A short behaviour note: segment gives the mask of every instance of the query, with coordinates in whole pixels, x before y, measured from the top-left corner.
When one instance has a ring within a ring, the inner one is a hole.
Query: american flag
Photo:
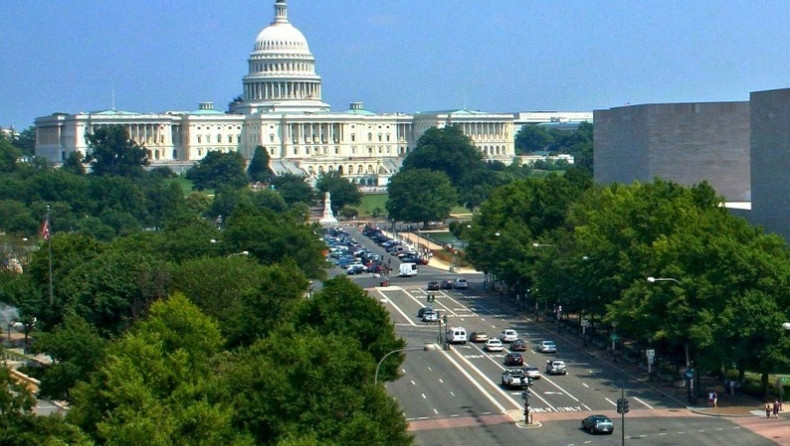
[[[44,240],[48,240],[50,236],[49,217],[48,213],[42,225],[41,234],[41,236]]]

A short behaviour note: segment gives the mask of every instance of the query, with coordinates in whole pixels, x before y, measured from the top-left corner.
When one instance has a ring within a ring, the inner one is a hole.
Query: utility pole
[[[621,398],[617,400],[617,411],[621,416],[621,442],[622,446],[626,445],[625,444],[625,414],[630,411],[630,405],[629,400],[625,398],[624,393],[624,386],[621,386]]]

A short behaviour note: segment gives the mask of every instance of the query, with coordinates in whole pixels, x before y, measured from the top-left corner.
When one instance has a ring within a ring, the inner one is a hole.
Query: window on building
[[[269,142],[273,142],[275,141],[275,137],[274,133],[271,133],[269,136]]]
[[[202,137],[201,135],[197,135],[197,143],[200,144],[202,143]]]
[[[378,141],[381,142],[382,140],[382,135],[380,132],[378,135]]]
[[[298,155],[299,154],[298,152],[298,148],[296,147],[294,147],[293,152],[294,155]]]
[[[372,141],[373,139],[373,135],[370,131],[368,134],[368,141]]]
[[[351,133],[350,136],[351,141],[354,142],[356,141],[356,137],[355,133]]]

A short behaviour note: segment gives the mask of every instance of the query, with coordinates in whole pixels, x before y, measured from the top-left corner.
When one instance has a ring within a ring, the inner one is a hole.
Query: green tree
[[[247,169],[247,175],[251,182],[260,182],[265,185],[271,181],[272,173],[269,167],[270,159],[268,151],[263,147],[259,145],[255,149],[253,157]]]
[[[6,174],[17,170],[19,162],[18,160],[22,155],[22,151],[16,147],[7,139],[0,139],[0,173]]]
[[[235,411],[227,396],[217,392],[223,387],[215,370],[223,365],[213,360],[221,351],[223,342],[216,324],[204,315],[182,295],[175,295],[154,305],[149,318],[137,324],[131,332],[109,347],[106,359],[98,371],[91,375],[90,383],[80,383],[74,391],[74,405],[67,417],[103,444],[196,445],[253,445],[251,438],[232,424]]]
[[[86,171],[82,163],[83,158],[78,151],[74,151],[69,153],[64,162],[61,168],[63,171],[68,172],[75,175],[85,175]]]
[[[333,211],[336,212],[348,205],[360,205],[362,198],[362,194],[354,183],[350,182],[347,178],[341,176],[339,172],[335,170],[320,174],[316,184],[316,188],[322,197],[328,191],[331,195]]]
[[[399,172],[392,177],[388,186],[389,197],[386,207],[390,217],[396,220],[422,222],[427,227],[428,222],[447,219],[453,206],[457,199],[457,195],[445,173],[426,169],[407,169]]]
[[[39,389],[39,395],[52,399],[71,401],[70,392],[77,382],[86,379],[103,361],[105,348],[107,343],[92,326],[79,316],[68,315],[63,322],[50,332],[40,332],[36,336],[35,350],[49,355],[53,360],[52,365],[46,367]]]
[[[469,185],[468,177],[476,171],[486,169],[481,151],[475,147],[471,139],[465,135],[459,126],[449,126],[441,129],[433,128],[426,131],[419,139],[416,147],[404,161],[402,170],[423,169],[428,169],[445,173],[454,187]]]
[[[97,128],[86,136],[89,144],[90,149],[84,161],[91,163],[91,174],[96,176],[111,175],[130,177],[138,177],[143,175],[143,168],[150,164],[147,150],[130,139],[127,129],[122,125],[110,125]]]
[[[515,144],[516,152],[520,154],[542,151],[546,151],[554,142],[554,137],[543,127],[537,125],[529,124],[521,127],[517,132],[515,136]]]
[[[238,189],[247,186],[247,177],[245,173],[245,161],[242,155],[238,152],[231,152],[225,153],[217,151],[209,151],[204,158],[186,172],[185,178],[193,182],[193,188],[200,191],[208,189],[215,189],[225,186]]]
[[[301,175],[297,175],[289,173],[286,173],[273,177],[272,182],[273,189],[278,192],[289,206],[293,206],[297,203],[303,203],[311,206],[315,199],[315,193],[311,185],[307,183],[307,178]]]

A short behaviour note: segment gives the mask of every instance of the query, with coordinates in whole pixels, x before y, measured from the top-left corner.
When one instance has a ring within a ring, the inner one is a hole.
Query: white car
[[[504,350],[504,346],[502,342],[498,339],[490,339],[486,342],[485,347],[484,347],[486,351],[495,352],[500,352]]]
[[[510,329],[506,329],[501,332],[499,338],[503,343],[508,343],[513,342],[518,339],[518,334],[516,330]]]
[[[556,353],[557,351],[556,344],[552,341],[541,341],[539,345],[538,346],[538,351],[544,353]]]
[[[524,366],[524,370],[528,377],[534,380],[536,379],[540,379],[541,375],[540,370],[536,367],[528,365]]]
[[[455,280],[454,287],[455,289],[464,290],[468,289],[468,284],[467,280],[463,278],[460,278]]]

